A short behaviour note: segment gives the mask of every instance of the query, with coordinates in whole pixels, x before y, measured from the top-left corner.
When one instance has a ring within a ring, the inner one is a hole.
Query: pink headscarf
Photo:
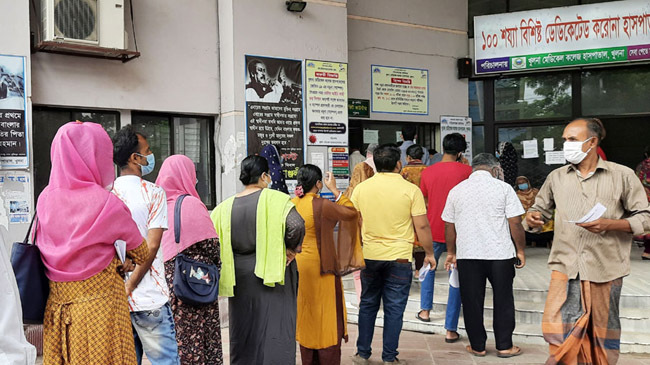
[[[127,250],[134,250],[144,241],[128,209],[121,200],[107,190],[112,186],[115,176],[112,158],[113,147],[110,138],[101,125],[93,123],[70,122],[60,128],[55,136],[51,146],[51,156],[52,166],[49,183],[40,195],[37,205],[38,224],[37,231],[37,242],[45,265],[48,278],[53,281],[60,282],[85,280],[104,270],[116,255],[114,244],[116,240],[125,240]]]
[[[191,159],[183,155],[173,155],[164,160],[155,183],[165,190],[167,197],[169,228],[163,234],[161,242],[164,262],[172,259],[180,252],[198,242],[218,237],[206,207],[200,199],[195,186],[196,182],[196,175],[195,166]],[[185,194],[190,194],[182,201],[181,216],[181,233],[180,242],[177,248],[175,241],[174,214],[175,204],[178,197]]]

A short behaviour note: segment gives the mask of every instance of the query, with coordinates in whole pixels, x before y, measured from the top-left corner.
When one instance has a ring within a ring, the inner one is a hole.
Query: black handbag
[[[27,233],[23,242],[17,242],[13,243],[11,255],[11,263],[16,279],[20,295],[24,324],[39,324],[43,323],[45,308],[49,294],[49,281],[45,273],[45,267],[41,257],[39,249],[36,242],[36,227],[34,227],[34,233],[32,244],[29,243],[29,237],[35,222],[38,227],[38,220],[35,214],[31,222]]]
[[[175,296],[183,302],[195,305],[204,305],[213,303],[218,300],[219,275],[219,271],[216,265],[203,263],[186,257],[182,254],[178,252],[178,245],[180,241],[181,229],[181,206],[183,200],[188,194],[179,196],[175,204],[174,211],[174,219],[175,241],[177,250],[177,254],[175,260],[175,268],[173,282],[173,289]]]

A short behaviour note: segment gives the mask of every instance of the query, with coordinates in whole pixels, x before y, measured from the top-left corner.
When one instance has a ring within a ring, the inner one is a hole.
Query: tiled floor
[[[508,359],[497,358],[494,345],[488,342],[488,355],[482,358],[474,357],[465,351],[465,347],[469,343],[464,339],[454,344],[446,344],[442,335],[434,335],[403,331],[400,337],[399,358],[408,361],[408,365],[448,365],[493,364],[543,364],[547,357],[546,347],[534,345],[520,345],[524,352],[520,356]],[[342,365],[352,364],[351,357],[355,352],[355,344],[357,337],[357,327],[349,324],[348,328],[350,341],[342,345]],[[370,360],[373,365],[381,364],[382,328],[375,328],[373,345],[373,354]],[[623,354],[618,365],[633,365],[650,364],[650,355],[641,355]],[[228,328],[222,330],[225,364],[229,364],[228,335]],[[299,351],[297,351],[297,364],[301,364]]]

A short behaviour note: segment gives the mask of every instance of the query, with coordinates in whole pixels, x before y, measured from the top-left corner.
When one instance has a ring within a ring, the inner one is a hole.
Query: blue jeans
[[[366,268],[361,271],[362,292],[359,311],[357,351],[360,356],[367,359],[371,356],[371,344],[374,332],[376,317],[381,301],[383,301],[384,317],[383,344],[382,360],[390,362],[395,360],[398,353],[399,338],[403,322],[403,314],[407,304],[412,277],[411,263],[402,263],[395,261],[382,261],[365,259]]]
[[[177,344],[175,326],[171,309],[169,303],[167,303],[159,309],[147,311],[131,312],[131,317],[134,333],[134,337],[138,364],[140,365],[142,361],[143,351],[147,356],[148,360],[154,365],[179,365],[180,361]]]
[[[450,285],[449,290],[447,306],[446,310],[445,327],[448,331],[457,331],[461,305],[460,290],[459,288],[455,288]],[[420,306],[422,310],[432,310],[433,306],[433,301],[435,278],[435,271],[430,271],[421,285],[421,302]],[[439,263],[439,259],[443,252],[447,252],[446,243],[434,242],[434,256],[437,264]]]

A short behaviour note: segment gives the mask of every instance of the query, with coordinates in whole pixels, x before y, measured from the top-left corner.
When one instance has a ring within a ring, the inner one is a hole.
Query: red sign
[[[408,84],[408,85],[412,84],[412,80],[411,79],[401,78],[391,78],[391,83],[396,84]]]
[[[338,73],[326,72],[315,72],[315,76],[317,77],[326,78],[332,78],[337,79],[339,78],[339,74]]]

